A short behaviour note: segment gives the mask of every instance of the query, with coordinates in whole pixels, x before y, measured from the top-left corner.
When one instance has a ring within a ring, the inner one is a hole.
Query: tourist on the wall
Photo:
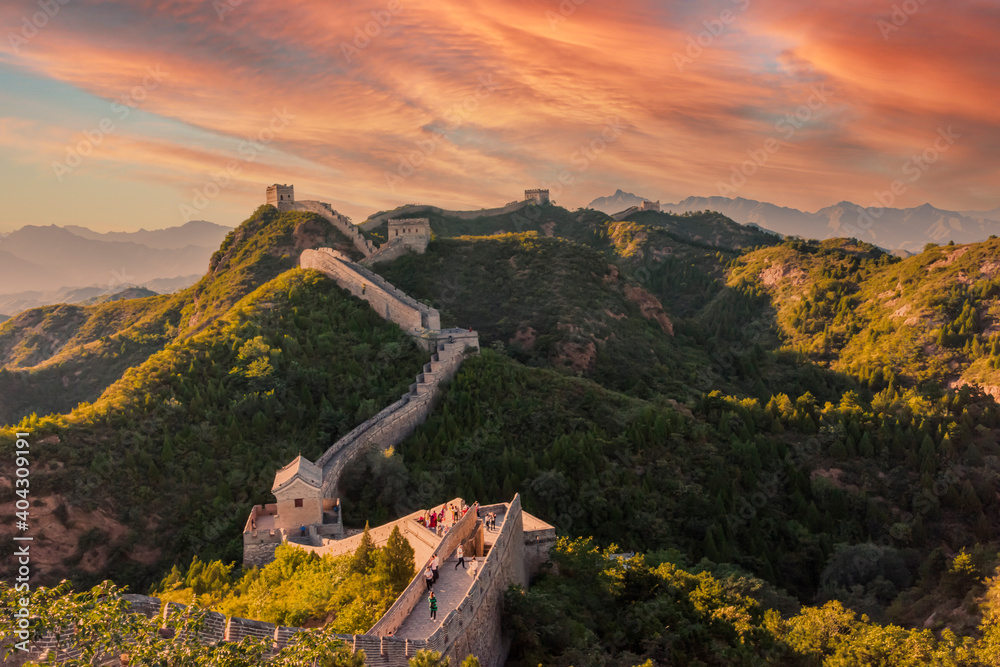
[[[424,572],[424,576],[427,588],[429,591],[432,587],[434,579],[434,574],[429,563],[425,568]]]
[[[458,560],[456,564],[455,568],[456,570],[460,564],[463,568],[463,569],[467,569],[464,558],[464,550],[463,546],[459,543],[456,553]]]
[[[436,583],[439,577],[439,573],[440,561],[439,555],[435,554],[431,560],[431,567],[433,574],[433,583]]]
[[[436,620],[437,606],[437,600],[432,590],[429,595],[429,601],[430,617],[432,620]]]

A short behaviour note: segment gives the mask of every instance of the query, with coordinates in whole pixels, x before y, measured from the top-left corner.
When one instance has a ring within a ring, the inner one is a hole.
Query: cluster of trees
[[[591,539],[563,539],[551,553],[559,575],[542,575],[528,592],[515,587],[505,595],[505,623],[515,640],[509,664],[519,667],[542,664],[556,667],[574,665],[627,666],[645,664],[733,665],[794,667],[876,665],[910,666],[925,665],[976,667],[996,664],[1000,656],[1000,616],[997,612],[1000,578],[985,579],[978,599],[983,609],[974,637],[877,624],[836,601],[804,608],[770,585],[731,567],[713,567],[707,563],[687,568],[677,553],[657,552],[632,556],[617,554],[615,545],[599,549]],[[964,567],[957,558],[953,569]]]
[[[196,555],[186,570],[174,567],[150,593],[163,600],[191,604],[221,612],[230,617],[249,618],[294,627],[318,622],[340,634],[364,634],[392,604],[415,576],[414,550],[395,527],[384,547],[376,547],[366,527],[359,545],[353,554],[320,557],[285,542],[277,547],[274,561],[263,567],[234,572],[234,565],[219,561],[203,562]]]

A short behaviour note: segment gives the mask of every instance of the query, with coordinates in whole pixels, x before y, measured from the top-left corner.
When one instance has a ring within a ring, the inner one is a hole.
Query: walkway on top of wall
[[[476,559],[466,558],[467,569],[456,568],[457,558],[453,556],[442,562],[439,570],[439,579],[432,589],[438,601],[437,620],[430,619],[429,604],[429,592],[425,593],[420,601],[395,633],[394,637],[409,639],[428,639],[440,626],[449,613],[458,607],[468,594],[486,559],[486,556]],[[485,545],[492,546],[494,536],[498,535],[505,517],[505,511],[497,513],[497,531],[484,531]],[[475,576],[472,574],[471,565],[476,560]]]

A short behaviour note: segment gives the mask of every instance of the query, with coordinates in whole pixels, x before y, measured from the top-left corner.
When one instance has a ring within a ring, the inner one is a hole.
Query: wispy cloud
[[[0,63],[40,79],[67,83],[109,104],[137,86],[150,66],[168,73],[141,109],[162,122],[120,128],[82,169],[102,176],[110,189],[137,178],[174,189],[179,203],[269,119],[278,104],[296,116],[225,195],[255,205],[264,182],[296,180],[312,191],[369,211],[419,199],[447,206],[488,206],[510,201],[524,188],[548,180],[614,116],[630,127],[563,194],[560,202],[575,206],[618,186],[663,199],[710,193],[748,153],[774,135],[776,123],[807,99],[811,86],[826,83],[838,94],[759,169],[739,194],[812,209],[841,199],[863,200],[940,125],[960,126],[966,139],[905,195],[904,205],[931,199],[941,207],[994,207],[1000,118],[991,101],[1000,98],[992,43],[1000,22],[995,2],[968,0],[959,6],[928,0],[886,41],[877,22],[892,16],[893,2],[823,0],[808,6],[786,0],[750,0],[691,64],[679,71],[672,56],[734,2],[582,2],[566,16],[556,0],[462,1],[367,0],[349,3],[233,1],[223,16],[202,0],[73,0],[27,47],[16,52],[0,42]],[[30,141],[3,142],[7,157],[46,165],[85,120],[70,112],[36,126],[12,125],[32,119],[0,103],[7,134],[33,133]],[[395,190],[387,187],[385,174],[432,136],[436,147]],[[483,76],[492,76],[497,88],[459,123],[448,122],[474,96]],[[344,51],[373,20],[379,27],[365,47],[345,58]],[[0,8],[0,24],[15,26],[29,6]],[[554,27],[546,11],[563,17]]]

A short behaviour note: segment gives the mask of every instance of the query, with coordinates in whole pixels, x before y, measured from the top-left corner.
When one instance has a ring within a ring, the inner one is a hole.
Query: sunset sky
[[[235,226],[261,204],[267,183],[294,183],[297,197],[324,199],[358,221],[374,211],[413,201],[460,209],[498,206],[521,197],[525,188],[548,186],[557,202],[572,209],[619,188],[665,202],[724,193],[812,211],[845,199],[867,206],[897,178],[907,182],[896,206],[932,205],[953,210],[982,210],[1000,207],[1000,3],[996,0],[721,0],[710,2],[683,0],[375,0],[3,0],[0,11],[0,173],[6,198],[0,232],[31,224],[82,224],[100,230],[168,227],[194,217]],[[745,161],[746,181],[732,174]],[[934,146],[941,132],[957,138]]]

